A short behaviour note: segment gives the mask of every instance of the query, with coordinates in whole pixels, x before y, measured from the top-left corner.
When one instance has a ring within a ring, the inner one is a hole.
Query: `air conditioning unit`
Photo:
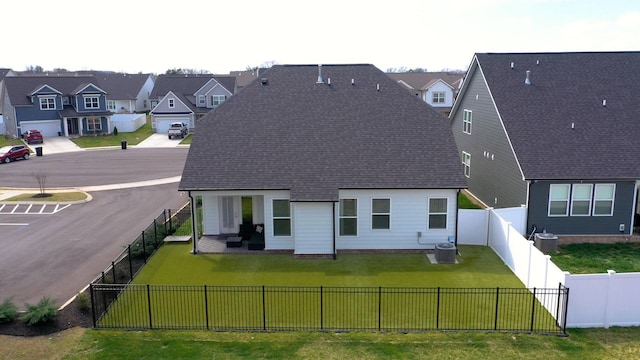
[[[440,243],[436,244],[435,249],[435,258],[438,264],[451,264],[456,262],[456,246],[452,243],[447,242],[445,243]]]

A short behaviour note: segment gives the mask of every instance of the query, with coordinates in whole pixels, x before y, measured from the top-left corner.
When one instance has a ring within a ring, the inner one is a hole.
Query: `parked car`
[[[23,138],[28,144],[37,143],[43,143],[43,137],[39,130],[29,130],[24,133],[23,134]]]
[[[0,162],[7,163],[17,160],[21,159],[28,160],[30,155],[30,150],[27,146],[23,145],[17,145],[13,146],[7,146],[0,148]]]
[[[168,130],[168,137],[169,139],[173,139],[175,137],[184,138],[188,133],[188,128],[185,123],[177,122],[173,122],[175,123],[171,123],[170,127]]]

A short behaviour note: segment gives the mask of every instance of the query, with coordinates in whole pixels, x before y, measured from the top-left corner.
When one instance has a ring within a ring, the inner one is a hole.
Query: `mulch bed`
[[[62,331],[70,328],[77,327],[92,328],[92,318],[91,309],[85,310],[81,310],[77,301],[73,301],[63,309],[59,311],[53,319],[45,323],[31,326],[27,326],[25,322],[18,317],[12,321],[7,323],[0,323],[0,335],[23,336],[40,336],[47,335]]]

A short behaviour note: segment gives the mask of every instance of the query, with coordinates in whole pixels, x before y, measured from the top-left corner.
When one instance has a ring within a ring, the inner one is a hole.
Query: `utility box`
[[[557,252],[557,247],[558,237],[551,233],[536,233],[534,240],[535,245],[542,253],[547,254],[550,252]]]
[[[452,243],[447,242],[445,243],[440,243],[436,244],[435,249],[435,258],[438,263],[450,264],[454,264],[456,261],[456,246]]]

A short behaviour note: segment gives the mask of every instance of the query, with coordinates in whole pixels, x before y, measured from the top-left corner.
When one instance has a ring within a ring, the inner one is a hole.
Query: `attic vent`
[[[530,85],[531,83],[530,75],[531,71],[529,70],[527,70],[526,73],[525,83],[526,85]]]
[[[268,83],[268,78],[264,77],[260,79],[262,85],[267,85]]]
[[[318,83],[319,84],[324,82],[322,76],[321,68],[322,66],[320,63],[318,66],[318,77],[316,83]]]

